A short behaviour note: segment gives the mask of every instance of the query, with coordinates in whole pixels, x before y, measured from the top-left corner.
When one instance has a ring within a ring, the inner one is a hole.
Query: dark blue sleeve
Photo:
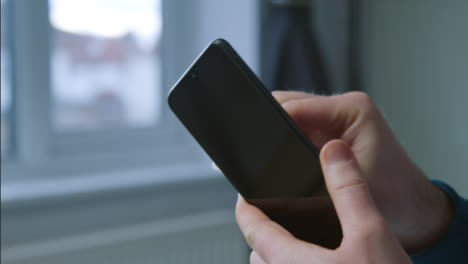
[[[433,246],[411,256],[412,261],[416,264],[433,264],[437,263],[456,264],[461,263],[465,264],[468,263],[468,200],[462,198],[448,185],[438,180],[432,180],[433,183],[437,185],[440,189],[446,193],[452,201],[456,211],[456,214],[454,219],[439,241]]]

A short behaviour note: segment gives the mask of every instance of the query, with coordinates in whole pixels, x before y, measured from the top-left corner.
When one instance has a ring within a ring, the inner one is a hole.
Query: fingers
[[[362,229],[370,224],[380,222],[381,217],[377,210],[373,200],[370,195],[367,183],[362,174],[358,164],[352,152],[346,143],[341,140],[333,140],[325,145],[320,154],[321,163],[327,187],[341,223],[343,230],[344,237],[354,234],[362,233]]]
[[[291,91],[273,91],[272,94],[275,99],[281,104],[282,104],[288,101],[297,99],[301,99],[305,97],[309,97],[314,95],[307,93],[303,92]]]
[[[282,105],[285,110],[310,139],[314,144],[319,149],[327,142],[333,139],[340,138],[344,139],[346,142],[351,143],[356,133],[347,133],[349,129],[353,124],[357,123],[364,114],[377,110],[369,96],[361,92],[352,92],[344,94],[332,96],[320,96],[299,92],[286,92],[274,92],[273,94]],[[354,129],[360,126],[353,126]]]
[[[332,105],[329,99],[331,97],[316,96],[303,92],[287,91],[274,91],[272,94],[276,99],[301,128],[309,128],[309,124],[314,124],[314,128],[326,127],[334,115],[334,111],[330,111]]]
[[[269,263],[283,263],[289,261],[304,250],[311,253],[316,253],[317,257],[327,249],[300,241],[295,238],[281,226],[271,220],[257,208],[249,204],[240,196],[236,208],[236,217],[240,228],[249,245],[264,262]]]

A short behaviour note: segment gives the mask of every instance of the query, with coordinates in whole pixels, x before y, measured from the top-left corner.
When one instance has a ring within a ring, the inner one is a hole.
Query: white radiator
[[[38,242],[7,248],[2,248],[2,264],[30,264],[87,263],[130,263],[134,264],[153,263],[184,264],[188,263],[203,264],[233,264],[248,263],[249,251],[234,220],[233,211],[220,211],[176,219],[173,219],[105,230],[47,241]]]

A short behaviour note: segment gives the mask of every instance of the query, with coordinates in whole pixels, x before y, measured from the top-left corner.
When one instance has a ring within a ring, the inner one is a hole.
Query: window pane
[[[8,152],[11,147],[11,116],[12,94],[10,76],[11,67],[10,60],[10,51],[8,43],[9,39],[7,28],[7,18],[5,10],[6,0],[1,0],[1,55],[0,53],[1,61],[1,120],[1,154],[2,158]]]
[[[51,0],[49,4],[51,25],[53,30],[51,61],[52,80],[53,116],[54,129],[59,132],[122,127],[147,127],[155,124],[160,113],[161,97],[161,63],[160,54],[162,26],[161,0]]]

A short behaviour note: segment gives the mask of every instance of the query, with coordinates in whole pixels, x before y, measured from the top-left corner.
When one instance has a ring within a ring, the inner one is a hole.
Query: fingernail
[[[331,165],[341,162],[346,161],[352,160],[353,157],[351,151],[348,146],[341,142],[340,143],[336,143],[331,146],[328,147],[326,154],[326,159],[328,164]]]

